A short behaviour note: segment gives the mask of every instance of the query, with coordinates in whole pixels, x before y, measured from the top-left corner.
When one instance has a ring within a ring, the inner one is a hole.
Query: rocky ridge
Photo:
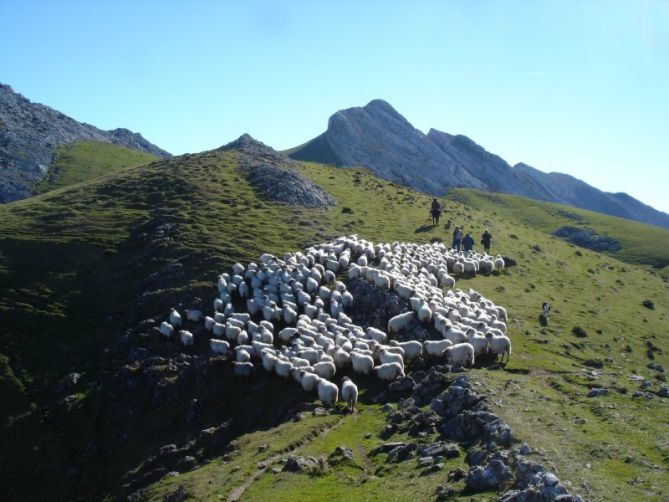
[[[225,150],[234,150],[239,152],[239,170],[244,175],[260,196],[267,200],[305,206],[313,208],[328,208],[335,204],[335,199],[320,186],[300,174],[295,170],[297,162],[252,138],[249,134],[244,134],[234,141],[221,148]]]
[[[0,202],[4,203],[22,199],[31,195],[34,186],[45,176],[54,156],[56,149],[60,146],[81,141],[95,141],[115,144],[155,155],[162,158],[170,157],[169,153],[150,143],[138,133],[134,133],[126,129],[117,129],[110,131],[101,130],[89,124],[79,122],[54,109],[38,103],[33,103],[7,85],[0,84]]]
[[[569,175],[558,173],[545,173],[523,163],[512,166],[500,157],[487,151],[468,137],[431,129],[427,135],[416,129],[388,103],[377,99],[362,107],[356,107],[338,111],[330,117],[327,130],[316,138],[290,151],[290,156],[295,159],[321,162],[342,166],[363,166],[385,179],[412,187],[433,195],[442,195],[454,187],[471,188],[517,195],[550,202],[560,203],[669,228],[669,214],[658,211],[623,193],[607,193]]]

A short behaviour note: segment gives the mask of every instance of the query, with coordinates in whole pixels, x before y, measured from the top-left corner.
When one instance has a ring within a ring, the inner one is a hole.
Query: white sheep
[[[349,404],[349,409],[351,413],[353,412],[358,398],[358,389],[355,383],[348,377],[344,377],[342,381],[342,390],[341,394],[342,400]]]
[[[314,373],[303,370],[301,370],[301,386],[305,392],[311,392],[317,389],[318,384],[320,380],[320,377]]]
[[[374,366],[374,361],[371,355],[363,354],[354,350],[351,354],[351,361],[353,369],[356,373],[369,374],[373,370]]]
[[[178,311],[176,309],[172,308],[171,307],[170,312],[169,321],[172,326],[176,328],[181,327],[182,325],[182,318]]]
[[[386,343],[388,337],[386,333],[376,328],[370,326],[367,329],[366,334],[366,338],[375,341],[379,343]]]
[[[174,331],[174,327],[169,323],[165,321],[161,323],[159,330],[162,335],[168,338],[169,338],[173,335]]]
[[[405,376],[404,371],[402,366],[396,362],[382,364],[374,368],[374,370],[378,378],[385,381],[392,381]]]
[[[230,346],[228,342],[224,340],[216,339],[212,338],[210,341],[210,347],[212,351],[217,354],[227,355],[229,350]]]
[[[203,318],[203,314],[201,310],[197,309],[188,309],[190,310],[186,310],[186,317],[188,321],[194,322],[198,322]]]
[[[290,361],[286,361],[282,359],[277,359],[274,364],[274,368],[277,375],[284,378],[288,378],[290,375],[290,371],[292,368],[292,364]]]
[[[408,327],[413,321],[415,317],[414,311],[410,311],[397,315],[391,318],[388,322],[388,333],[397,333],[408,328]]]
[[[448,363],[455,365],[462,366],[464,365],[469,367],[473,366],[475,359],[475,351],[473,346],[468,343],[459,343],[444,349],[443,354]]]
[[[206,330],[211,332],[213,329],[213,328],[215,321],[212,317],[206,316],[204,319],[204,325]]]
[[[185,330],[179,330],[179,335],[181,343],[185,346],[193,346],[194,344],[194,338],[193,334],[189,331]]]
[[[393,340],[389,342],[393,346],[397,346],[402,348],[404,352],[406,360],[409,361],[421,355],[423,348],[422,342],[416,340],[412,340],[404,342],[400,342]]]
[[[321,378],[331,378],[335,375],[336,371],[336,367],[334,363],[329,361],[321,361],[313,364],[314,372],[318,374]]]
[[[423,344],[423,349],[426,355],[433,357],[441,357],[445,349],[453,345],[451,341],[447,339],[441,340],[426,340]]]
[[[383,347],[378,353],[378,357],[379,361],[383,364],[393,363],[394,362],[400,365],[404,370],[404,360],[402,355],[395,353],[393,353]]]
[[[250,380],[253,377],[255,370],[253,363],[249,362],[241,362],[233,361],[232,364],[233,375],[246,381]]]
[[[318,395],[323,404],[329,406],[333,406],[337,403],[338,397],[338,387],[333,383],[325,379],[321,379],[318,383]]]
[[[495,354],[496,359],[498,354],[502,355],[501,361],[504,362],[504,354],[508,355],[507,356],[507,363],[510,357],[512,351],[510,339],[504,335],[496,335],[492,330],[488,330],[485,335],[488,342],[488,344],[491,353]]]

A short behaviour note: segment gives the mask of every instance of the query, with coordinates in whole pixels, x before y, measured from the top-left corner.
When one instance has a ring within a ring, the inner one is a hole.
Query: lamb
[[[353,351],[351,354],[351,361],[353,369],[356,373],[369,374],[373,370],[374,366],[374,362],[373,358],[369,355],[358,353],[360,352]]]
[[[181,327],[183,323],[182,322],[182,318],[178,311],[176,309],[172,308],[170,309],[170,313],[169,320],[171,325],[176,328]]]
[[[397,333],[408,328],[408,326],[413,322],[414,318],[414,311],[410,311],[397,315],[391,318],[388,322],[388,333]]]
[[[501,361],[504,362],[504,354],[508,355],[507,356],[507,364],[508,362],[512,351],[511,346],[511,341],[507,336],[503,335],[495,335],[495,333],[490,330],[485,334],[488,344],[491,353],[495,354],[496,360],[498,353],[502,355]]]
[[[433,357],[441,357],[445,349],[453,345],[451,341],[447,339],[441,340],[426,340],[423,345],[423,349],[426,355]]]
[[[197,309],[190,309],[186,311],[186,317],[188,321],[194,322],[198,322],[203,318],[203,314],[201,310]]]
[[[323,403],[328,406],[333,406],[337,403],[338,397],[338,387],[333,383],[325,379],[321,379],[318,383],[318,394],[319,398]]]
[[[174,331],[174,328],[170,323],[166,322],[162,322],[159,329],[160,333],[167,338],[169,338],[173,335]]]
[[[215,339],[212,338],[210,341],[210,347],[213,352],[217,354],[227,355],[230,347],[229,343],[225,340]]]
[[[192,333],[186,330],[179,330],[179,335],[181,343],[185,346],[193,346],[194,344],[194,337]]]
[[[469,367],[473,366],[475,359],[475,351],[473,346],[468,343],[459,343],[446,348],[443,352],[443,355],[450,364],[461,366],[465,365]]]
[[[253,377],[255,370],[253,363],[249,362],[242,362],[232,361],[232,367],[233,375],[236,377],[246,381],[250,380]]]
[[[385,381],[392,381],[405,376],[404,371],[402,366],[396,362],[383,364],[374,368],[374,370],[378,378]]]
[[[344,377],[342,381],[342,390],[341,395],[343,400],[349,404],[349,411],[353,413],[358,397],[358,389],[355,383],[348,377]]]

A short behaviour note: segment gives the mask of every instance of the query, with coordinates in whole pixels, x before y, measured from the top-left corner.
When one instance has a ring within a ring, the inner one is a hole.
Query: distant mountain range
[[[57,148],[64,145],[81,141],[96,141],[115,144],[155,155],[162,158],[170,157],[169,153],[152,144],[139,134],[125,129],[101,130],[89,124],[79,122],[50,107],[32,102],[16,92],[9,86],[0,83],[0,202],[4,203],[25,198],[31,195],[37,183],[45,176],[52,161]]]
[[[443,195],[451,188],[460,187],[507,193],[547,201],[560,203],[669,228],[669,214],[657,210],[624,193],[606,193],[572,176],[560,173],[546,173],[522,163],[511,166],[502,158],[489,152],[466,136],[451,134],[432,129],[426,135],[414,127],[388,103],[382,100],[374,100],[363,107],[356,107],[338,111],[330,117],[327,130],[307,143],[287,151],[292,158],[349,167],[354,166],[366,167],[379,176],[394,182],[407,185],[434,195]]]

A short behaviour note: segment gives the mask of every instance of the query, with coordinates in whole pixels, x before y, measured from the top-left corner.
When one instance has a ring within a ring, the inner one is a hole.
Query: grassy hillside
[[[0,207],[0,385],[3,397],[0,436],[1,450],[17,452],[11,462],[4,455],[0,469],[18,499],[35,497],[47,487],[52,499],[95,498],[118,494],[124,472],[141,473],[143,462],[165,444],[183,444],[204,429],[232,418],[235,425],[235,448],[192,472],[152,484],[146,495],[156,500],[179,487],[198,499],[226,496],[256,470],[256,463],[288,448],[326,456],[339,444],[353,448],[363,470],[343,466],[319,478],[267,471],[249,484],[246,494],[255,501],[275,496],[277,488],[293,501],[328,496],[345,500],[392,497],[401,500],[429,498],[445,480],[445,471],[419,477],[414,464],[400,464],[386,473],[369,454],[385,421],[380,405],[373,402],[374,382],[366,383],[359,415],[332,415],[285,422],[287,409],[313,397],[297,391],[294,384],[263,377],[247,388],[231,381],[228,366],[208,361],[205,372],[188,385],[170,387],[170,398],[159,400],[160,385],[132,388],[133,375],[167,375],[166,380],[180,382],[183,353],[192,358],[209,353],[205,342],[185,350],[156,336],[142,319],[161,320],[171,306],[200,304],[209,313],[216,275],[236,262],[255,260],[263,252],[281,253],[350,232],[375,241],[449,239],[450,230],[428,226],[429,198],[361,172],[303,163],[301,171],[335,196],[339,204],[330,210],[312,210],[269,203],[257,197],[237,171],[235,152],[213,151],[156,162]],[[506,210],[503,202],[465,205],[461,191],[446,200],[446,215],[478,235],[487,226],[494,234],[493,250],[515,258],[519,264],[499,276],[459,280],[455,287],[479,290],[509,310],[513,355],[506,370],[473,369],[470,376],[489,394],[490,406],[512,426],[517,436],[541,452],[563,481],[572,481],[574,490],[594,499],[662,499],[669,489],[669,407],[665,398],[632,397],[639,386],[630,375],[642,375],[656,391],[664,374],[647,367],[650,361],[668,367],[669,297],[666,283],[647,269],[653,250],[641,264],[580,249],[549,235],[547,217],[522,219]],[[539,305],[546,299],[554,306],[548,327],[538,325]],[[591,386],[615,388],[610,395],[595,399],[584,397]],[[148,364],[137,353],[137,347],[161,358]],[[62,384],[72,371],[83,375],[77,384]],[[638,224],[609,218],[611,227]],[[572,334],[575,325],[585,329],[585,338]],[[652,300],[654,309],[643,307],[644,300]],[[270,442],[261,456],[258,445]],[[291,441],[308,435],[309,441]]]
[[[149,163],[159,158],[153,155],[113,144],[87,141],[61,146],[57,149],[54,161],[50,167],[46,177],[36,187],[35,193],[42,193],[98,177],[126,167],[133,167]]]
[[[558,204],[548,203],[511,195],[463,189],[455,189],[450,192],[449,197],[462,203],[507,220],[522,223],[536,229],[551,233],[563,226],[571,226],[591,229],[602,235],[607,235],[619,241],[622,246],[621,251],[608,253],[623,261],[636,264],[646,264],[666,273],[669,262],[669,232],[659,227]]]

